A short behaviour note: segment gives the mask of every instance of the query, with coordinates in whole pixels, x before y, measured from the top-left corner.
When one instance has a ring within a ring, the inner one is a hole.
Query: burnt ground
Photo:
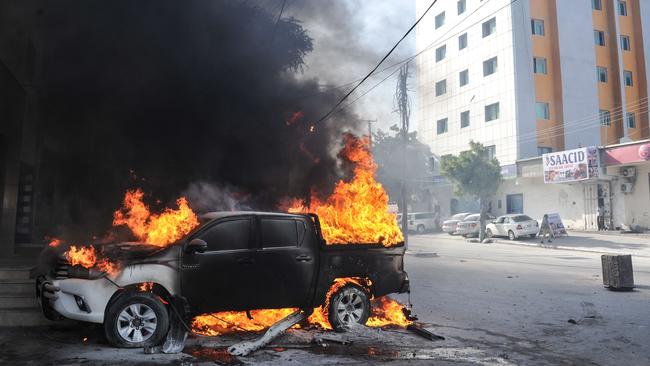
[[[141,348],[128,350],[111,348],[104,339],[101,327],[82,324],[75,325],[25,328],[0,328],[0,364],[49,365],[81,365],[85,364],[100,365],[139,365],[143,364],[170,365],[202,365],[206,364],[239,365],[253,364],[260,365],[305,365],[354,364],[415,363],[428,364],[433,361],[438,365],[479,364],[494,365],[512,365],[507,354],[497,354],[464,345],[462,340],[450,339],[434,342],[419,337],[403,329],[362,329],[353,333],[341,334],[316,330],[290,330],[267,347],[248,357],[237,358],[228,354],[225,348],[239,341],[252,338],[253,334],[235,333],[219,337],[190,337],[182,354],[175,355],[145,354]]]
[[[433,342],[401,329],[368,329],[344,335],[313,330],[291,330],[264,349],[244,358],[230,357],[225,351],[225,347],[253,336],[245,332],[212,338],[196,337],[189,339],[183,353],[176,355],[147,355],[140,349],[123,350],[108,347],[100,326],[84,325],[60,325],[41,328],[0,328],[0,364],[109,365],[161,364],[166,365],[229,364],[290,365],[367,364],[414,365],[650,365],[650,307],[650,258],[633,257],[636,290],[631,292],[614,292],[603,288],[599,254],[592,253],[497,244],[476,244],[446,235],[413,236],[406,258],[406,265],[412,282],[414,311],[429,330],[447,339]],[[352,342],[348,346],[330,340],[318,345],[313,338],[337,336]]]

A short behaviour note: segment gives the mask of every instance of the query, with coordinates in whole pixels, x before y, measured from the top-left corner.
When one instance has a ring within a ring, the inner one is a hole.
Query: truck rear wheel
[[[123,293],[106,311],[104,322],[105,335],[110,344],[116,347],[127,348],[136,348],[156,345],[162,342],[167,334],[169,326],[169,315],[166,308],[153,294],[146,292]]]
[[[364,325],[368,320],[370,313],[370,303],[368,295],[364,289],[357,285],[353,284],[349,284],[342,287],[335,293],[331,297],[328,309],[328,320],[333,329],[338,332],[345,332],[351,324],[356,323]]]

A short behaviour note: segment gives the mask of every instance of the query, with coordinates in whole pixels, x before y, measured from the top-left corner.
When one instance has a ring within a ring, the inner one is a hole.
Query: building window
[[[547,74],[547,62],[546,58],[540,57],[534,57],[534,73],[539,74]]]
[[[484,38],[492,34],[496,31],[496,18],[491,18],[491,19],[487,21],[482,24],[482,34],[483,38]]]
[[[625,70],[624,71],[624,80],[625,86],[632,87],[633,85],[633,76],[631,71]]]
[[[467,46],[467,33],[464,33],[458,37],[458,44],[459,50],[465,49]]]
[[[436,49],[436,62],[438,62],[442,60],[446,57],[446,45],[444,45]]]
[[[485,121],[487,122],[498,119],[499,117],[499,104],[498,102],[493,104],[487,105],[485,107]]]
[[[466,70],[461,71],[459,74],[459,79],[460,85],[461,87],[467,85],[469,82],[469,76],[467,68]]]
[[[449,119],[445,118],[437,121],[437,133],[438,135],[446,133],[448,130],[448,120]]]
[[[596,45],[599,46],[605,46],[605,35],[604,31],[596,30],[594,30],[594,40]]]
[[[592,0],[592,9],[597,10],[602,10],[602,0]]]
[[[627,16],[627,10],[626,1],[618,1],[618,5],[619,15],[623,16]]]
[[[597,66],[597,77],[599,82],[603,83],[607,83],[608,81],[607,68],[603,67]]]
[[[435,88],[436,96],[440,96],[446,93],[446,79],[440,81],[435,84]]]
[[[599,111],[600,119],[600,125],[603,126],[611,126],[611,116],[610,111],[606,110],[601,110]]]
[[[550,119],[550,108],[549,103],[543,102],[537,102],[536,105],[536,117],[537,119],[548,120]]]
[[[550,147],[537,147],[537,150],[538,156],[542,156],[544,154],[552,153],[553,149]]]
[[[458,15],[462,14],[463,13],[466,11],[466,0],[459,0],[457,3],[457,7]]]
[[[636,122],[635,113],[629,112],[627,113],[626,114],[626,119],[627,127],[630,128],[636,128]]]
[[[463,128],[468,127],[470,124],[470,112],[468,111],[462,111],[460,115],[460,127]]]
[[[531,20],[532,30],[532,34],[535,35],[540,36],[544,36],[545,34],[544,21],[539,19],[533,19]]]
[[[629,51],[631,50],[630,37],[626,35],[621,35],[620,37],[622,50]]]
[[[497,70],[497,57],[493,57],[493,58],[487,60],[483,62],[483,72],[484,76],[487,76],[492,74],[496,72]]]
[[[437,29],[444,25],[445,21],[445,12],[442,12],[435,17],[435,29]]]
[[[495,145],[485,146],[486,150],[486,158],[489,160],[491,160],[495,158],[496,156],[496,147]]]

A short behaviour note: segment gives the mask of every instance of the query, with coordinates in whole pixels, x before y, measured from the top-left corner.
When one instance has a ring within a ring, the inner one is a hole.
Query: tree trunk
[[[479,232],[479,241],[482,242],[485,238],[485,230],[486,224],[485,220],[486,216],[487,205],[485,204],[486,200],[483,198],[479,198],[480,209],[480,213],[479,224],[480,225]]]

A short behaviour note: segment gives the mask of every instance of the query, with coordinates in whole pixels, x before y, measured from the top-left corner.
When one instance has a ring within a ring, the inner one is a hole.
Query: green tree
[[[392,125],[389,131],[379,129],[373,134],[372,155],[378,166],[377,177],[387,191],[392,202],[397,202],[401,205],[401,183],[405,182],[410,201],[413,196],[420,197],[425,190],[430,187],[434,170],[435,161],[428,145],[424,144],[417,139],[417,132],[409,132],[408,141],[406,148],[407,158],[404,163],[402,156],[402,141],[401,131],[397,125]]]
[[[502,180],[501,170],[499,162],[495,157],[490,158],[488,149],[479,142],[469,141],[470,149],[462,152],[457,156],[450,155],[442,157],[441,164],[441,174],[455,184],[455,193],[460,196],[471,196],[478,199],[480,204],[480,223],[479,240],[482,241],[485,236],[485,220],[487,208],[487,203],[490,197],[495,194]]]

